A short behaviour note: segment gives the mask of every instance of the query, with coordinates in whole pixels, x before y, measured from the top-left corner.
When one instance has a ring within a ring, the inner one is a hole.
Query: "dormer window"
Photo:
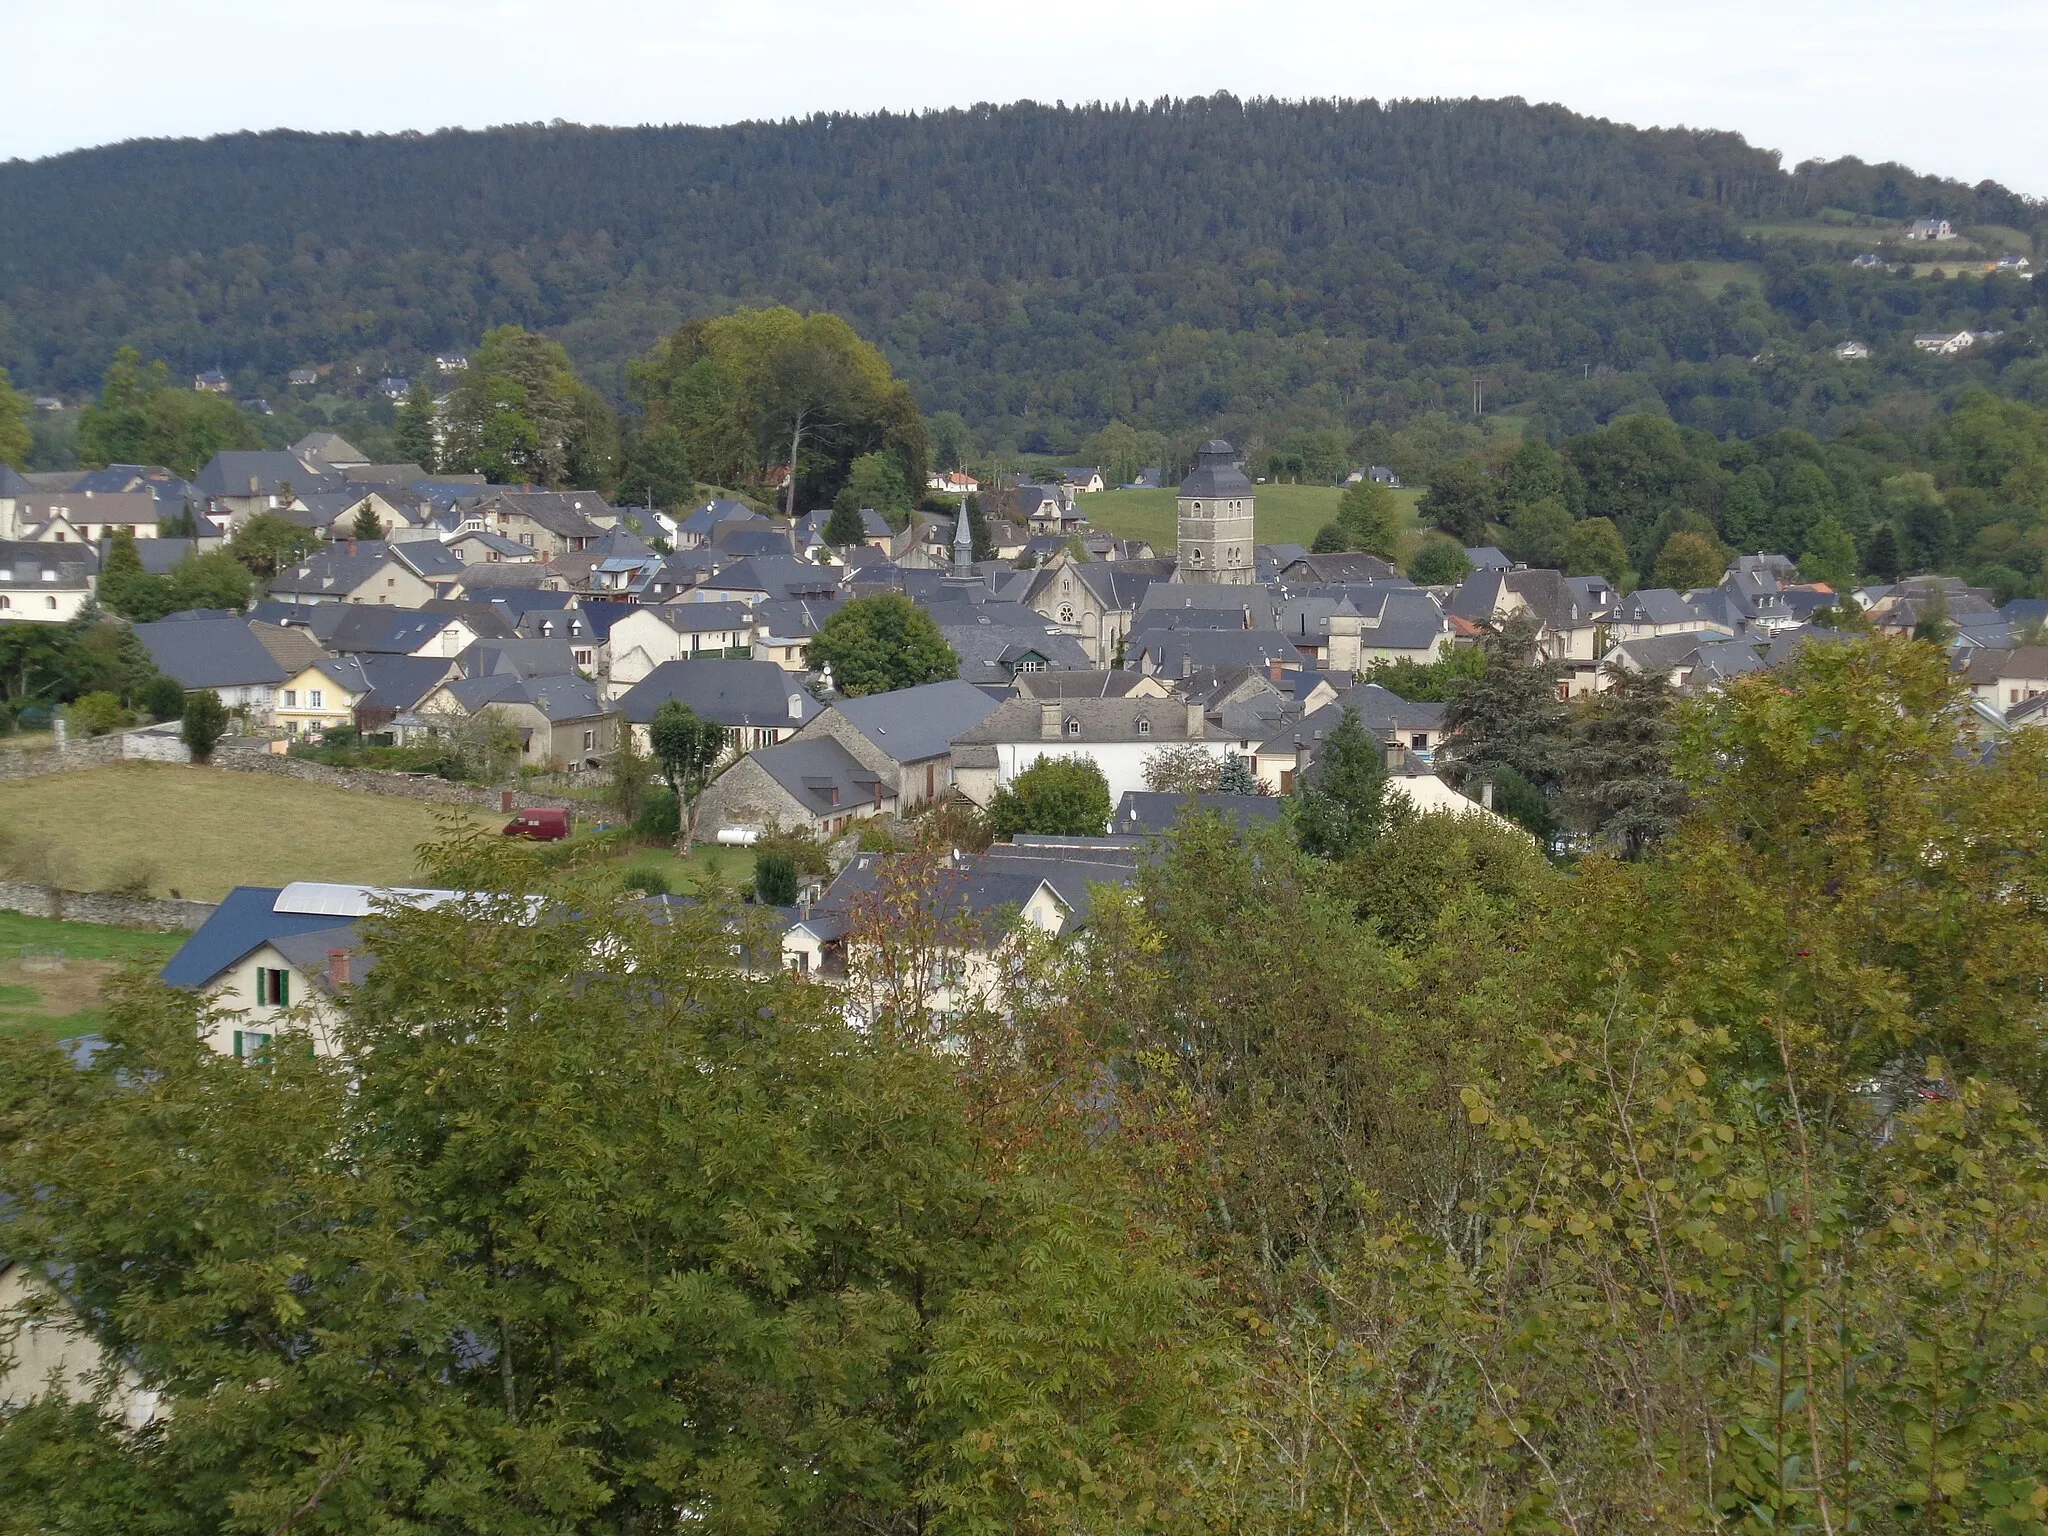
[[[1138,720],[1137,729],[1139,736],[1149,736],[1151,733],[1151,722],[1147,719],[1142,719]]]
[[[1081,726],[1078,719],[1069,719],[1065,726],[1066,736],[1078,738],[1081,732]]]

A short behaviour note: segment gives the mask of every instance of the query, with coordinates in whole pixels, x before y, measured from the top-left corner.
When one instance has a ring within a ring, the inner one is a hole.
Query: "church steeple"
[[[966,500],[962,498],[953,543],[952,565],[954,574],[965,573],[973,564],[973,543]]]
[[[1195,467],[1178,492],[1177,565],[1174,580],[1184,583],[1240,585],[1254,582],[1254,490],[1229,442],[1213,439],[1200,446]]]

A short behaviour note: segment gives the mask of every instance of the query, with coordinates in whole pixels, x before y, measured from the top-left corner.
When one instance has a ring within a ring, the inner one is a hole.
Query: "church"
[[[1237,585],[1253,584],[1255,578],[1254,495],[1252,483],[1240,467],[1230,443],[1211,439],[1198,449],[1196,466],[1178,489],[1177,566],[1173,580],[1183,583]]]

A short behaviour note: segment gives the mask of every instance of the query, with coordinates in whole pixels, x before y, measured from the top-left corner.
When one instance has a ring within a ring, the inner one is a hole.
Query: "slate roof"
[[[227,498],[277,494],[281,487],[289,485],[295,494],[336,489],[342,484],[342,476],[329,467],[291,452],[224,450],[216,454],[192,481],[194,491],[202,497]]]
[[[306,458],[317,458],[334,467],[350,467],[367,463],[367,456],[338,434],[327,431],[312,431],[291,446],[291,453]]]
[[[80,543],[50,543],[18,541],[0,541],[0,592],[18,592],[32,589],[46,593],[75,591],[88,588],[100,562],[94,547]],[[45,572],[53,573],[45,580]]]
[[[253,633],[247,620],[238,615],[211,612],[134,625],[134,632],[158,668],[188,690],[282,683],[288,675]]]
[[[1042,734],[1043,704],[1053,702],[1034,699],[1015,699],[1004,702],[983,721],[955,738],[955,745],[985,745],[1042,741],[1048,751],[1094,742],[1222,740],[1232,739],[1221,726],[1205,719],[1200,735],[1191,737],[1188,730],[1189,705],[1177,698],[1071,698],[1059,700],[1060,735],[1055,739]],[[1070,736],[1066,726],[1077,721],[1081,729]]]
[[[1054,671],[1084,669],[1093,665],[1077,637],[1049,631],[1041,619],[1033,624],[1004,624],[991,620],[978,619],[972,622],[940,625],[941,633],[958,658],[960,679],[974,685],[1009,684],[1018,664],[1036,654]]]
[[[190,483],[162,466],[115,464],[83,473],[67,489],[98,492],[119,491],[147,491],[155,497],[165,516],[178,514],[194,491]],[[9,494],[1,485],[0,494]]]
[[[724,589],[761,592],[769,600],[833,594],[839,586],[838,573],[788,556],[781,557],[761,556],[742,559],[727,565],[703,584]]]
[[[679,533],[708,539],[713,529],[725,522],[765,521],[761,514],[742,503],[734,500],[719,499],[708,502],[695,510],[679,524]]]
[[[544,639],[479,640],[462,651],[454,660],[464,676],[470,678],[494,675],[528,678],[571,675],[575,669],[569,640],[565,638]]]
[[[478,503],[478,511],[496,508],[508,515],[523,515],[540,527],[563,538],[594,539],[604,532],[591,518],[609,515],[612,510],[601,494],[594,491],[571,491],[563,492],[507,489],[493,492]]]
[[[704,603],[672,603],[633,605],[618,605],[631,613],[651,615],[678,634],[688,635],[712,631],[753,630],[759,610],[737,601]],[[585,603],[586,611],[596,605]]]
[[[248,623],[252,634],[289,677],[296,675],[324,654],[321,643],[309,629],[301,625],[285,626],[250,617]]]
[[[1676,624],[1696,625],[1700,617],[1696,609],[1677,591],[1670,589],[1639,589],[1615,604],[1609,614],[1615,622],[1665,625]]]
[[[356,658],[369,687],[368,695],[358,700],[358,708],[402,711],[411,709],[455,673],[455,664],[447,658],[424,656],[374,654]]]
[[[1282,579],[1295,583],[1345,584],[1388,578],[1399,574],[1391,564],[1378,556],[1363,552],[1342,552],[1325,554],[1309,554],[1283,567],[1280,573]]]
[[[326,598],[338,600],[368,581],[392,559],[391,547],[379,540],[328,546],[310,555],[302,562],[279,572],[266,589],[269,593]]]
[[[451,615],[377,605],[320,604],[315,608],[332,607],[341,610],[334,619],[323,618],[310,624],[329,650],[339,653],[381,652],[411,654],[453,622]]]
[[[634,725],[650,724],[660,704],[674,698],[686,704],[701,717],[727,727],[751,726],[795,728],[815,717],[824,707],[779,666],[769,661],[710,659],[681,659],[662,663],[625,693],[614,706]]]
[[[1364,684],[1341,695],[1334,701],[1288,725],[1258,748],[1262,756],[1292,751],[1296,736],[1309,743],[1336,729],[1346,709],[1357,710],[1362,728],[1376,737],[1384,733],[1421,730],[1442,731],[1446,706],[1441,703],[1408,701],[1378,684]]]
[[[281,888],[239,887],[232,890],[199,928],[185,942],[161,971],[162,980],[174,987],[203,988],[256,949],[279,938],[333,930],[337,926],[333,915],[322,913],[280,913],[273,909],[282,892]]]
[[[1111,836],[1144,836],[1168,834],[1191,805],[1197,812],[1218,814],[1244,831],[1254,822],[1279,820],[1284,813],[1284,802],[1277,797],[1247,794],[1128,791],[1123,794],[1110,821]]]
[[[842,596],[822,599],[769,599],[754,605],[751,610],[757,629],[764,629],[770,637],[785,640],[808,638],[816,634],[819,628],[850,599]],[[721,605],[703,605],[714,608]]]
[[[1262,667],[1277,661],[1293,667],[1301,664],[1302,656],[1291,639],[1274,630],[1186,630],[1146,629],[1132,632],[1125,641],[1127,664],[1134,668],[1175,677],[1202,668],[1229,666]]]
[[[1076,669],[1018,674],[1015,684],[1018,696],[1031,698],[1115,698],[1127,696],[1132,689],[1147,681],[1143,673],[1127,670]]]
[[[1229,442],[1218,439],[1205,442],[1197,452],[1195,467],[1181,485],[1178,494],[1182,497],[1244,499],[1253,497],[1253,485],[1236,462],[1237,457]]]
[[[843,745],[827,736],[759,748],[748,757],[786,792],[814,814],[823,815],[838,810],[874,804],[877,785],[883,787],[885,799],[894,796],[875,772],[864,767]]]
[[[438,540],[429,538],[401,540],[387,545],[389,552],[403,564],[429,582],[440,582],[464,576],[470,567]]]
[[[997,708],[996,703],[971,683],[955,679],[838,701],[833,707],[871,743],[901,764],[947,755],[954,737],[980,723]]]

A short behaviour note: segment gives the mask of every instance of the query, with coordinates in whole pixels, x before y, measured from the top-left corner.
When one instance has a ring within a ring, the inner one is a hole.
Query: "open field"
[[[1077,504],[1094,528],[1121,536],[1144,538],[1163,554],[1172,551],[1176,537],[1176,492],[1170,489],[1138,491],[1108,491],[1077,498]],[[1334,518],[1341,492],[1337,488],[1305,485],[1262,485],[1255,487],[1255,536],[1260,543],[1296,543],[1307,547],[1319,529]],[[1393,493],[1404,503],[1410,526],[1414,523],[1414,508],[1419,492],[1404,490]]]
[[[395,796],[373,795],[267,776],[165,764],[135,762],[0,785],[0,830],[13,842],[18,876],[87,891],[146,882],[150,894],[217,901],[236,885],[278,885],[298,879],[400,884],[419,877],[415,849],[438,835],[437,808]],[[477,825],[498,828],[504,818],[456,811]]]
[[[174,952],[182,937],[88,924],[63,922],[0,911],[0,1031],[31,1031],[63,1038],[96,1030],[103,1021],[100,990],[103,979],[125,962],[138,958],[159,962]],[[24,950],[30,953],[32,968],[23,968]]]
[[[1760,263],[1733,261],[1694,261],[1681,264],[1678,269],[1683,278],[1691,283],[1707,298],[1716,298],[1733,283],[1744,282],[1761,287],[1762,267]]]
[[[750,848],[722,847],[701,842],[694,847],[690,860],[681,860],[671,849],[641,848],[623,856],[607,866],[621,872],[643,869],[660,873],[675,894],[690,894],[710,879],[734,889],[752,885],[755,856]]]

